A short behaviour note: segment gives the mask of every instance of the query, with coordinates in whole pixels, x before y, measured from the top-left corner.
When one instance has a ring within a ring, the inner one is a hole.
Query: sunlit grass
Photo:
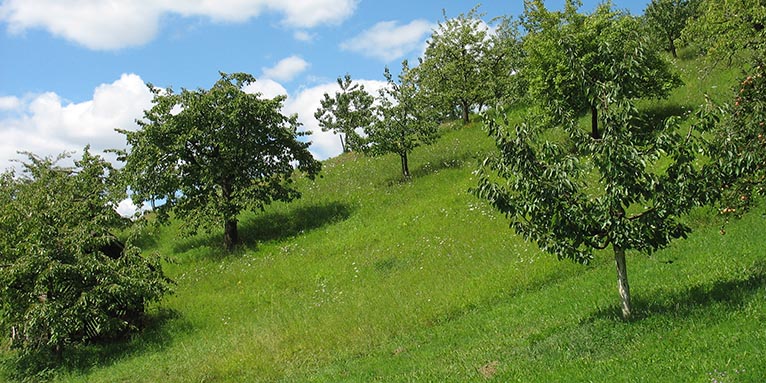
[[[722,221],[708,208],[696,210],[688,220],[695,230],[689,238],[651,256],[629,254],[628,265],[637,319],[627,323],[620,320],[614,268],[608,251],[598,255],[589,267],[556,260],[515,235],[504,218],[467,191],[477,183],[473,173],[482,159],[496,149],[478,124],[449,128],[435,145],[417,149],[410,158],[412,181],[402,181],[397,157],[370,158],[351,153],[324,162],[323,177],[314,182],[301,181],[302,199],[241,216],[242,247],[232,254],[222,254],[221,233],[179,239],[177,222],[144,241],[145,250],[170,256],[166,269],[177,284],[175,293],[153,309],[153,320],[147,332],[120,344],[90,347],[69,355],[64,367],[51,375],[61,382],[201,382],[476,381],[710,381],[726,373],[728,381],[757,381],[766,375],[762,354],[766,344],[766,266],[763,205],[720,232]],[[669,100],[655,102],[657,110],[675,113],[674,104],[695,107],[699,92],[709,85],[686,85]],[[729,78],[710,76],[710,85]],[[11,372],[7,356],[4,371]]]

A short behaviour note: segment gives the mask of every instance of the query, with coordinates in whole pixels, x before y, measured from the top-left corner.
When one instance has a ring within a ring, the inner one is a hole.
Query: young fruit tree
[[[279,96],[273,99],[264,99],[258,94],[247,94],[242,88],[255,81],[251,75],[242,73],[229,74],[221,73],[221,77],[210,89],[186,90],[176,93],[171,89],[162,90],[149,85],[154,95],[153,106],[138,123],[140,129],[134,131],[120,130],[126,136],[129,149],[120,152],[119,160],[126,162],[123,172],[126,183],[133,192],[132,198],[138,204],[151,200],[165,200],[153,210],[161,222],[167,221],[170,212],[185,220],[191,233],[200,227],[209,230],[214,225],[222,225],[224,229],[224,247],[230,251],[239,242],[238,227],[238,214],[245,209],[262,209],[273,201],[290,201],[301,196],[292,183],[296,169],[312,179],[319,173],[322,164],[314,159],[308,149],[310,144],[297,139],[310,133],[298,132],[297,116],[286,116],[280,113],[285,96]]]
[[[647,22],[649,29],[649,33],[657,35],[657,39],[663,41],[662,46],[670,52],[674,58],[678,58],[676,42],[681,36],[682,32],[686,25],[688,20],[695,17],[700,0],[652,0],[644,11],[644,17]]]
[[[752,202],[757,195],[766,195],[766,63],[762,61],[755,63],[753,68],[740,83],[732,104],[724,105],[714,117],[713,134],[709,147],[709,152],[714,161],[712,165],[711,174],[717,175],[722,208],[721,213],[727,215],[739,215],[752,207]]]
[[[113,209],[124,196],[124,188],[120,194],[114,183],[115,171],[109,163],[85,149],[81,159],[74,162],[74,167],[59,167],[55,163],[67,156],[62,155],[58,159],[42,158],[30,154],[19,175],[10,170],[0,175],[0,303],[0,326],[10,341],[11,348],[19,349],[23,356],[52,354],[55,358],[70,347],[96,340],[105,340],[129,334],[143,327],[146,306],[169,292],[170,280],[164,276],[159,259],[141,257],[140,250],[128,242],[123,244],[111,233],[124,227],[126,222]]]
[[[601,106],[605,112],[599,116],[605,131],[601,139],[594,139],[578,125],[574,111],[560,111],[561,119],[554,121],[539,115],[532,115],[527,122],[511,128],[501,112],[486,114],[485,125],[500,150],[499,156],[487,158],[479,171],[480,179],[474,194],[488,201],[510,219],[512,228],[526,239],[536,242],[541,249],[557,256],[586,264],[592,259],[594,250],[612,248],[616,264],[623,319],[630,319],[632,312],[625,253],[632,250],[649,253],[664,247],[673,239],[686,236],[690,229],[679,221],[680,217],[705,201],[706,190],[700,181],[702,173],[694,164],[699,147],[693,134],[680,135],[672,118],[663,126],[645,126],[632,102],[607,88],[601,92]]]
[[[614,82],[613,90],[621,98],[635,99],[649,97],[666,97],[673,88],[681,84],[680,78],[670,70],[670,66],[657,51],[650,49],[649,38],[641,33],[642,28],[638,19],[622,12],[613,10],[610,2],[602,3],[591,15],[577,12],[582,2],[575,0],[567,0],[564,11],[549,11],[541,0],[530,0],[525,2],[525,9],[522,19],[522,26],[528,31],[522,42],[526,62],[520,74],[526,77],[529,87],[528,91],[531,103],[547,108],[548,113],[554,115],[559,109],[557,104],[565,104],[566,110],[571,110],[578,114],[591,113],[591,135],[595,138],[602,136],[599,127],[599,94],[603,83]]]
[[[432,102],[436,101],[445,108],[442,113],[458,107],[463,123],[468,124],[469,114],[472,109],[488,104],[501,93],[508,90],[501,86],[511,83],[512,73],[517,69],[516,65],[518,42],[513,34],[491,32],[491,27],[483,21],[477,7],[469,12],[450,19],[444,15],[444,21],[439,23],[430,38],[421,63],[417,68],[421,88],[430,95]],[[511,31],[507,22],[499,26],[498,30]]]
[[[343,79],[339,78],[337,80],[340,90],[332,97],[325,93],[320,106],[314,114],[315,118],[319,121],[319,125],[324,132],[330,131],[339,136],[343,152],[358,151],[364,146],[364,139],[357,133],[357,129],[363,129],[371,123],[373,116],[372,104],[375,98],[367,92],[362,84],[352,84],[351,76],[347,73]]]
[[[402,177],[410,178],[408,154],[416,147],[433,143],[438,136],[437,125],[433,116],[433,110],[423,98],[418,88],[415,74],[409,67],[407,60],[402,62],[402,70],[398,77],[398,84],[394,79],[388,68],[385,68],[384,76],[389,84],[379,92],[377,111],[378,119],[371,124],[365,131],[368,137],[365,151],[372,155],[381,155],[389,153],[395,153],[399,155],[401,161]]]
[[[766,48],[766,0],[701,0],[698,10],[699,16],[690,20],[682,32],[682,38],[687,41],[696,43],[714,63],[722,60],[731,61],[738,58],[745,58],[745,60],[757,61],[758,57],[763,57],[763,53]]]
[[[755,196],[766,194],[766,53],[766,0],[720,1],[704,0],[702,4],[700,17],[692,21],[683,33],[705,50],[713,61],[736,59],[744,74],[734,89],[733,100],[716,110],[705,113],[711,132],[708,148],[711,159],[709,174],[715,175],[716,197],[720,198],[721,213],[727,216],[742,214],[750,208]]]

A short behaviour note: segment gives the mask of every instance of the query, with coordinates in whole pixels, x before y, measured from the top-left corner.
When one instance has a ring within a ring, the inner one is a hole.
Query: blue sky
[[[333,0],[1,0],[0,5],[0,170],[8,168],[20,149],[42,155],[54,155],[63,151],[75,151],[90,143],[95,150],[124,147],[124,139],[114,129],[135,129],[135,121],[152,102],[144,83],[149,82],[159,87],[209,88],[218,77],[218,71],[251,73],[259,79],[251,89],[269,96],[288,94],[284,112],[298,114],[305,129],[312,130],[312,151],[320,160],[340,153],[339,141],[330,134],[321,132],[312,116],[323,94],[336,90],[335,78],[347,73],[370,89],[382,87],[384,67],[398,68],[402,59],[416,60],[422,53],[431,31],[443,17],[442,8],[450,18],[469,11],[477,2],[460,0],[446,1],[416,0],[405,1]],[[480,9],[487,21],[495,16],[520,14],[523,9],[523,0],[505,1],[496,0],[483,3]],[[639,15],[649,0],[614,0],[617,7]],[[582,10],[590,12],[599,1],[585,0]],[[545,2],[551,8],[560,8],[564,0]]]

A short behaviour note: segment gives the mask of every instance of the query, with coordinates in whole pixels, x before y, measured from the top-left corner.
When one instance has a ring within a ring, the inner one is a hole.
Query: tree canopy
[[[371,124],[366,131],[368,138],[367,152],[373,155],[380,155],[388,153],[395,153],[399,155],[401,162],[402,174],[406,179],[410,176],[408,160],[409,153],[418,146],[431,143],[438,137],[437,124],[434,118],[432,110],[419,91],[415,72],[410,69],[406,59],[402,64],[402,70],[399,75],[397,83],[387,67],[383,73],[389,85],[380,91],[379,100],[377,111],[378,119]]]
[[[362,137],[358,134],[357,129],[363,129],[371,123],[373,117],[372,106],[375,97],[366,92],[362,84],[352,84],[351,76],[347,73],[343,79],[336,79],[340,89],[332,98],[326,92],[320,101],[321,105],[314,114],[315,118],[319,121],[319,125],[324,132],[331,131],[340,137],[343,152],[360,150],[364,144]]]
[[[690,21],[682,33],[683,39],[696,43],[713,61],[730,60],[737,54],[745,53],[757,56],[766,48],[766,0],[702,0],[699,9],[699,17]]]
[[[68,347],[98,339],[108,339],[129,333],[141,328],[146,305],[159,299],[169,291],[169,280],[164,276],[158,259],[141,257],[140,250],[129,242],[122,244],[111,232],[124,228],[126,222],[114,211],[117,201],[124,197],[124,190],[120,193],[114,181],[115,171],[109,163],[85,149],[83,157],[68,168],[56,166],[57,161],[66,157],[42,158],[29,154],[20,176],[9,170],[0,176],[0,306],[0,326],[10,340],[11,347],[20,349],[24,355],[48,352],[60,353]]]
[[[465,14],[461,14],[454,18],[447,18],[446,14],[430,38],[422,61],[418,67],[420,85],[434,102],[448,109],[459,108],[463,122],[468,124],[470,110],[486,104],[506,91],[500,86],[508,83],[510,77],[518,68],[513,66],[517,62],[518,42],[513,34],[491,33],[490,26],[485,23],[478,12],[478,7]]]
[[[153,105],[138,122],[140,129],[135,131],[120,131],[126,135],[129,148],[121,153],[120,160],[125,161],[124,175],[126,183],[133,192],[132,197],[137,204],[150,200],[161,200],[165,202],[155,209],[161,221],[167,220],[169,211],[184,219],[190,231],[218,224],[224,225],[224,245],[228,250],[238,243],[237,216],[244,209],[262,209],[273,201],[289,201],[299,197],[300,193],[293,185],[293,174],[296,168],[312,179],[322,168],[308,150],[309,143],[297,140],[308,133],[298,131],[297,116],[286,116],[281,113],[284,96],[264,100],[259,94],[247,94],[242,88],[256,80],[250,75],[242,73],[229,74],[221,73],[221,78],[210,89],[186,90],[176,93],[171,89],[150,88],[154,95]]]
[[[526,60],[522,73],[529,83],[529,95],[533,103],[544,107],[551,113],[556,113],[560,109],[591,113],[591,135],[595,138],[600,137],[598,113],[606,83],[611,92],[617,92],[619,98],[666,97],[671,89],[681,84],[680,78],[670,70],[669,64],[651,47],[641,29],[639,20],[622,12],[613,10],[610,2],[600,4],[593,13],[588,15],[577,12],[582,3],[575,0],[567,0],[564,11],[549,11],[541,0],[526,1],[522,24],[527,31],[523,44]]]
[[[659,38],[664,42],[663,47],[670,52],[674,58],[678,57],[677,52],[676,41],[680,38],[688,20],[696,15],[700,0],[652,0],[644,12],[644,16],[648,23],[651,32],[657,33]]]

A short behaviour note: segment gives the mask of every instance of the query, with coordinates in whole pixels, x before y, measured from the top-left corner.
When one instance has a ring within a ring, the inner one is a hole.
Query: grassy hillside
[[[53,380],[65,382],[176,382],[499,381],[639,381],[742,382],[763,380],[766,375],[763,353],[766,348],[766,219],[763,206],[727,226],[724,236],[715,211],[700,208],[690,219],[694,234],[651,257],[629,253],[628,264],[637,319],[627,324],[620,320],[614,268],[608,251],[599,255],[589,267],[556,260],[515,235],[504,218],[468,193],[478,161],[495,149],[478,124],[463,128],[447,128],[437,145],[418,149],[411,157],[412,182],[401,182],[397,157],[368,158],[350,153],[324,162],[323,178],[302,184],[303,199],[288,205],[274,204],[264,212],[241,217],[241,236],[247,243],[236,254],[222,255],[220,234],[177,239],[178,223],[146,237],[145,250],[170,256],[167,271],[177,283],[175,294],[153,309],[153,322],[146,333],[120,344],[92,347],[67,355],[66,368],[52,372]],[[700,104],[706,91],[725,97],[736,71],[700,76],[693,62],[680,62],[687,85],[666,101],[647,103],[643,108],[659,115],[684,113]],[[6,356],[5,374],[12,373]]]

